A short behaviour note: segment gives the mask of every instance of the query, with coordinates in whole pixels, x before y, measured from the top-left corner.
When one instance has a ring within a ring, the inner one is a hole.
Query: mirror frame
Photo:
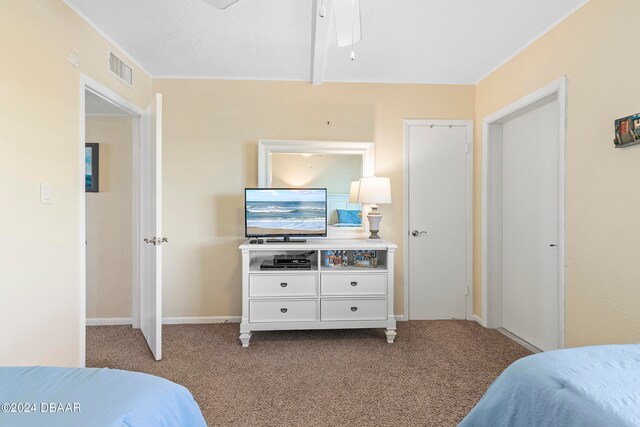
[[[258,140],[258,188],[270,188],[272,180],[271,153],[318,154],[349,154],[362,156],[362,177],[375,176],[375,144],[370,142],[326,141],[292,140]],[[347,228],[335,228],[327,227],[327,238],[367,238],[369,233],[368,223],[365,219],[369,206],[363,206],[362,212],[363,220],[361,227]]]

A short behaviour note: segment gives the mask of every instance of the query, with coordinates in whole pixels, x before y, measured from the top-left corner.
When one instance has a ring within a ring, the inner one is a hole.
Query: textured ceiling
[[[314,51],[314,29],[315,5],[313,0],[241,0],[224,10],[217,9],[200,0],[64,0],[118,45],[154,77],[202,77],[236,79],[311,80]],[[362,41],[355,45],[356,61],[349,60],[350,47],[338,48],[332,14],[328,12],[329,28],[328,43],[320,43],[325,61],[322,81],[440,83],[472,84],[476,82],[584,3],[587,0],[361,0]]]

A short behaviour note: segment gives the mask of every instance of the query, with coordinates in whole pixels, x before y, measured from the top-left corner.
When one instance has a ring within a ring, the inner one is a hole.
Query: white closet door
[[[416,235],[409,235],[409,319],[465,319],[467,314],[467,240],[469,231],[467,227],[467,126],[424,126],[411,125],[409,129],[409,220],[410,232]]]
[[[559,176],[558,161],[558,111],[557,98],[510,120],[503,125],[503,328],[542,350],[558,349],[558,265],[557,256]]]

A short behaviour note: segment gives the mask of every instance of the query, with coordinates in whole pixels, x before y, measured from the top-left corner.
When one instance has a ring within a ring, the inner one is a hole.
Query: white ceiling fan
[[[237,2],[239,0],[202,0],[204,1],[210,5],[219,9],[225,9],[231,5]]]
[[[338,46],[342,47],[351,45],[351,59],[355,59],[355,54],[353,46],[356,42],[360,41],[362,37],[360,9],[360,0],[333,0],[333,10]],[[208,4],[219,9],[225,9],[240,0],[202,0]],[[326,13],[325,0],[321,0],[321,5],[319,11],[320,18],[324,18]]]

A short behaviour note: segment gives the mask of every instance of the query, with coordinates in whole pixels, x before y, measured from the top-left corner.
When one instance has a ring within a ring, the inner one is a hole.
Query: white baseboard
[[[241,323],[241,316],[230,316],[226,317],[222,316],[210,316],[208,317],[167,317],[163,318],[163,324],[204,324],[227,323]]]
[[[472,320],[476,322],[482,326],[485,327],[487,327],[482,318],[479,316],[475,314],[473,314],[473,316]]]
[[[404,321],[406,320],[404,315],[394,315],[396,321]]]
[[[132,325],[132,318],[86,318],[86,326],[95,326],[116,325]]]
[[[231,316],[227,317],[215,316],[209,317],[167,317],[163,318],[163,324],[169,325],[176,324],[204,324],[227,323],[240,323],[241,319],[241,316]],[[132,318],[87,318],[86,323],[87,326],[126,325],[132,325]]]

